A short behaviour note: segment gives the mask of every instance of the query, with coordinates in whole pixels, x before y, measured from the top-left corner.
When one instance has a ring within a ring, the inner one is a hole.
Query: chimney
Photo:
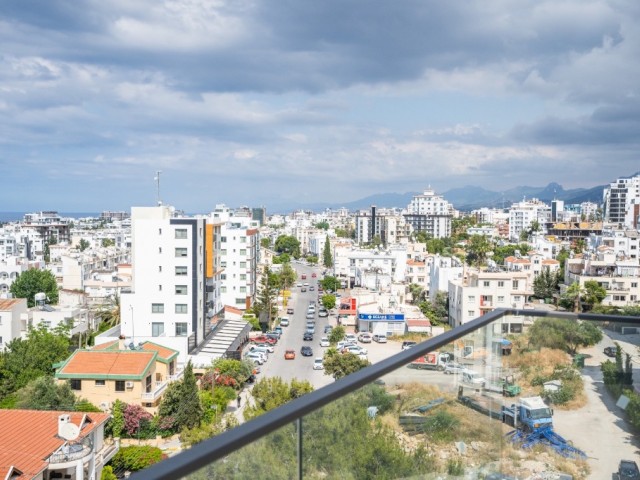
[[[61,434],[63,426],[69,423],[70,423],[70,415],[68,414],[62,414],[58,416],[58,436],[64,437],[63,436],[62,434]]]
[[[122,335],[120,335],[118,339],[118,350],[120,351],[124,351],[125,349],[125,342],[124,344],[125,337]]]

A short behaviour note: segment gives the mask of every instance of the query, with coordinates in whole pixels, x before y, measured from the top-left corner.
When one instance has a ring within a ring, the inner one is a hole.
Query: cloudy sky
[[[161,200],[189,212],[207,212],[218,202],[232,206],[265,205],[271,210],[320,202],[344,203],[376,193],[420,191],[430,185],[439,193],[469,184],[500,191],[519,185],[542,186],[555,180],[566,188],[591,187],[640,170],[640,3],[636,0],[548,0],[494,1],[384,0],[136,0],[25,0],[0,3],[0,211],[55,209],[64,212],[124,209],[156,202],[155,170],[161,170]]]

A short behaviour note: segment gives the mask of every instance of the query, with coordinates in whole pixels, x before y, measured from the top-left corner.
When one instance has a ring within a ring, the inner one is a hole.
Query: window
[[[242,305],[246,304],[246,299],[244,298],[236,298],[236,305]]]
[[[246,256],[246,251],[247,253],[246,249],[240,249],[240,255],[245,256]]]
[[[187,229],[176,229],[175,232],[175,238],[178,239],[187,239]]]
[[[227,239],[225,236],[221,236],[220,239],[220,240],[222,243],[226,243]]]
[[[631,288],[637,288],[638,284],[637,282],[632,282],[631,284]],[[1,325],[1,321],[0,323]]]
[[[499,296],[498,295],[497,300],[499,303],[504,303],[505,297],[503,296]]]
[[[158,247],[158,253],[161,254],[162,254],[162,247]]]
[[[227,255],[227,249],[221,249],[220,252],[221,255]]]
[[[176,285],[175,288],[175,294],[178,295],[187,295],[187,285]]]
[[[475,311],[473,310],[469,310],[468,312],[468,316],[471,317],[475,317]]]
[[[222,293],[226,293],[227,289],[227,287],[225,286],[221,286],[220,288],[220,292]]]
[[[152,390],[152,376],[150,375],[148,375],[145,380],[145,391],[146,393],[150,393]]]
[[[175,325],[175,336],[187,336],[187,323],[185,322],[177,322]]]
[[[152,336],[155,337],[161,336],[164,332],[164,323],[162,322],[152,322]]]
[[[498,286],[499,288],[503,288],[504,286],[504,281],[498,281]]]
[[[245,261],[241,261],[239,265],[240,268],[246,268],[246,263]]]
[[[188,267],[184,266],[176,266],[175,269],[175,275],[180,276],[186,276],[188,273]]]
[[[240,242],[242,243],[246,243],[247,238],[243,236],[240,237]]]
[[[163,272],[162,271],[162,266],[159,266],[158,269],[159,273]]]
[[[472,295],[468,296],[468,301],[470,302],[474,302],[475,300],[475,296],[470,296]]]
[[[514,280],[513,282],[512,280],[512,288],[514,289],[518,289],[519,282],[518,280]]]
[[[164,313],[164,304],[160,303],[152,303],[152,313]]]
[[[240,274],[240,280],[242,281],[246,280],[246,274]]]
[[[175,313],[180,314],[184,314],[188,313],[187,310],[187,304],[175,304]]]
[[[158,285],[158,290],[161,291],[162,291],[162,285],[160,285],[162,284]]]
[[[246,293],[246,288],[245,286],[241,286],[239,290],[242,293]]]
[[[115,383],[115,391],[118,392],[124,392],[125,390],[125,381],[121,380],[116,380]]]
[[[490,281],[485,281],[487,280],[483,281],[483,286],[485,287],[489,287],[490,285]]]
[[[105,380],[95,380],[95,386],[105,386]]]
[[[521,297],[519,295],[515,295],[514,297],[513,295],[513,301],[516,302],[516,303],[521,301]]]
[[[71,379],[70,382],[71,389],[76,391],[80,391],[81,389],[81,380],[79,379]]]
[[[187,248],[175,248],[175,256],[178,257],[187,257]]]
[[[162,235],[162,230],[160,227],[158,230],[158,234],[161,235]]]

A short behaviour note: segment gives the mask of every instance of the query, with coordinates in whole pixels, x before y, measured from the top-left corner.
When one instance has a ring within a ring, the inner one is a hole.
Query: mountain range
[[[603,199],[603,189],[609,185],[602,185],[590,188],[580,188],[565,190],[560,184],[553,182],[543,187],[520,186],[503,191],[492,191],[476,186],[468,186],[452,189],[440,194],[457,209],[463,211],[469,211],[483,207],[496,208],[508,207],[513,203],[528,199],[536,198],[547,203],[555,199],[562,200],[567,204],[587,202],[601,203]],[[393,193],[382,193],[369,196],[351,202],[340,204],[322,203],[302,205],[298,207],[305,210],[320,211],[330,208],[335,209],[344,207],[352,211],[356,210],[367,209],[374,205],[381,208],[406,208],[413,196],[422,192],[408,192],[403,194]]]

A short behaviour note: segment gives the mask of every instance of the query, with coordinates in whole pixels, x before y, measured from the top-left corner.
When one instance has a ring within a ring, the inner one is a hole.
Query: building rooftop
[[[56,378],[102,378],[123,379],[127,378],[138,379],[143,378],[146,372],[158,355],[155,351],[119,351],[97,350],[78,350],[62,366],[56,374]]]

